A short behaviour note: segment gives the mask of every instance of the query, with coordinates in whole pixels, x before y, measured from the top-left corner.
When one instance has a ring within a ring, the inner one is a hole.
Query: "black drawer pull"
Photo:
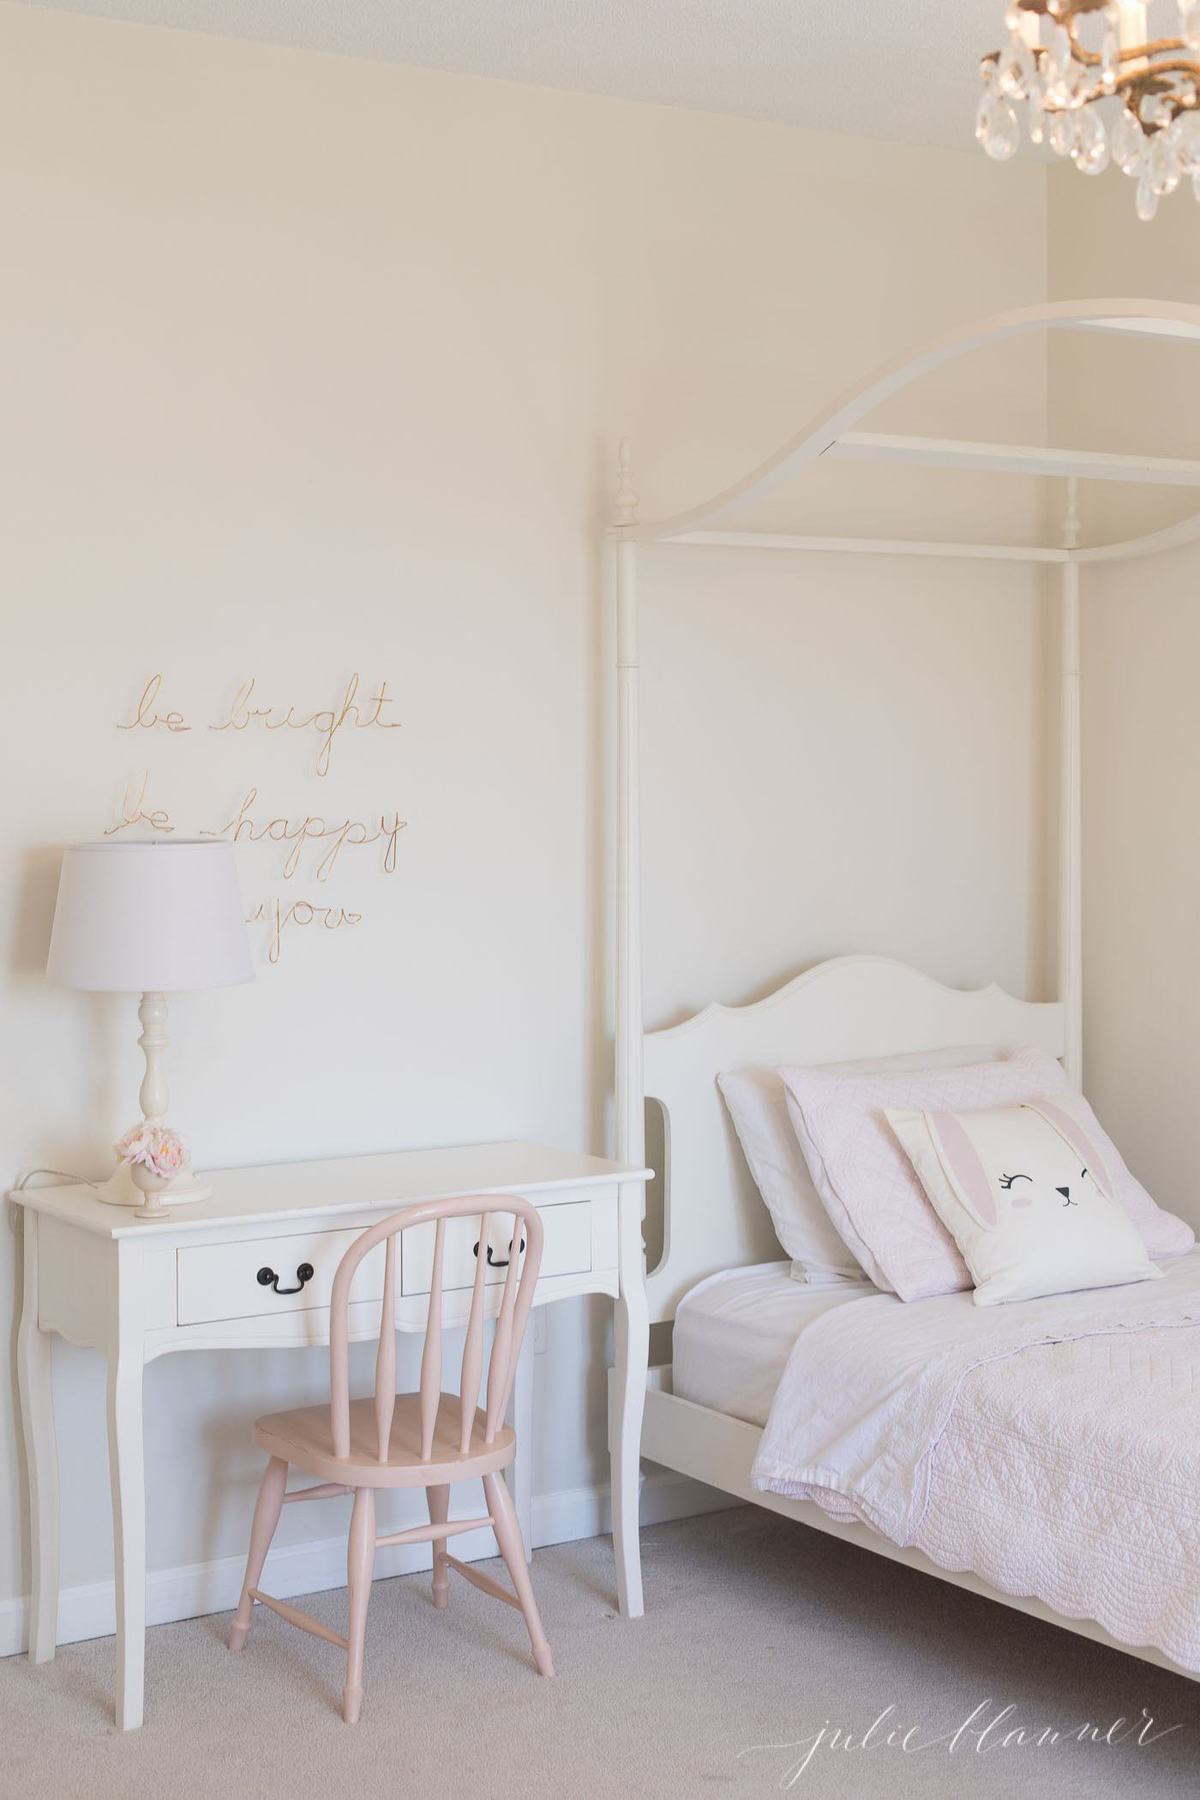
[[[279,1283],[280,1277],[268,1266],[261,1267],[256,1275],[259,1285],[272,1287],[277,1294],[288,1295],[300,1292],[308,1281],[312,1279],[315,1272],[311,1263],[303,1262],[296,1269],[297,1286],[280,1288]]]
[[[489,1244],[486,1251],[486,1262],[489,1267],[502,1268],[509,1266],[511,1259],[512,1241],[509,1243],[510,1256],[503,1259],[494,1258],[493,1247]],[[477,1258],[480,1245],[478,1240],[473,1247],[473,1255]],[[519,1252],[523,1253],[526,1247],[524,1239],[522,1240]]]

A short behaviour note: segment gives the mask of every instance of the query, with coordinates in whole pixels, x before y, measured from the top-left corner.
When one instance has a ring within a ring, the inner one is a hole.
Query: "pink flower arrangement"
[[[129,1130],[114,1147],[121,1162],[130,1165],[143,1165],[161,1178],[168,1180],[180,1172],[186,1163],[186,1149],[180,1137],[172,1130],[143,1120]]]

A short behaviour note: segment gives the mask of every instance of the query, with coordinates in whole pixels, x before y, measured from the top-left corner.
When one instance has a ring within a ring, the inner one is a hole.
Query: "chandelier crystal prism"
[[[989,156],[1003,162],[1016,154],[1020,144],[1022,107],[1031,143],[1043,144],[1088,175],[1102,174],[1112,161],[1136,183],[1136,209],[1141,220],[1152,220],[1162,199],[1188,178],[1200,201],[1200,0],[1171,0],[1171,36],[1150,37],[1150,13],[1158,9],[1154,0],[1011,0],[1006,14],[1007,46],[984,57],[981,66],[983,89],[976,120],[976,138]]]

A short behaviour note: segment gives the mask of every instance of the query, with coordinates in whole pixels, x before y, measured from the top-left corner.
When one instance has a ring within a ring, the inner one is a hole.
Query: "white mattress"
[[[679,1397],[760,1426],[764,1424],[792,1347],[803,1326],[822,1313],[879,1291],[868,1282],[811,1287],[790,1277],[790,1262],[779,1261],[719,1272],[695,1286],[679,1304],[674,1322],[672,1391]]]

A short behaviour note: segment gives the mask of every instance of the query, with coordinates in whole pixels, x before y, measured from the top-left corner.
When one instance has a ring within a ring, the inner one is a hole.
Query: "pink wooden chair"
[[[519,1523],[501,1471],[515,1458],[515,1432],[503,1422],[541,1262],[543,1229],[537,1208],[523,1197],[474,1196],[407,1207],[364,1232],[341,1259],[333,1285],[330,1315],[331,1403],[263,1417],[254,1424],[256,1441],[271,1457],[256,1501],[244,1585],[230,1636],[230,1649],[243,1649],[255,1601],[263,1603],[285,1620],[347,1651],[343,1712],[346,1723],[357,1723],[361,1710],[365,1628],[376,1547],[433,1542],[433,1604],[447,1606],[450,1569],[523,1613],[539,1674],[553,1676],[551,1655],[534,1599]],[[299,1609],[264,1594],[258,1586],[283,1503],[346,1494],[355,1495],[348,1544],[349,1625],[345,1638]],[[397,1238],[406,1229],[437,1221],[419,1394],[396,1395],[394,1306]],[[442,1393],[442,1274],[446,1220],[480,1215],[480,1232],[458,1394]],[[348,1304],[351,1281],[361,1260],[384,1238],[388,1246],[374,1398],[350,1401],[348,1393]],[[500,1302],[487,1381],[486,1411],[478,1409],[483,1355],[486,1250],[490,1212],[514,1215],[514,1238]],[[516,1594],[446,1552],[446,1538],[488,1525],[493,1527]],[[424,1486],[431,1523],[376,1538],[375,1490]],[[487,1515],[448,1522],[450,1484],[482,1476]],[[290,1464],[315,1477],[318,1485],[284,1493]]]

